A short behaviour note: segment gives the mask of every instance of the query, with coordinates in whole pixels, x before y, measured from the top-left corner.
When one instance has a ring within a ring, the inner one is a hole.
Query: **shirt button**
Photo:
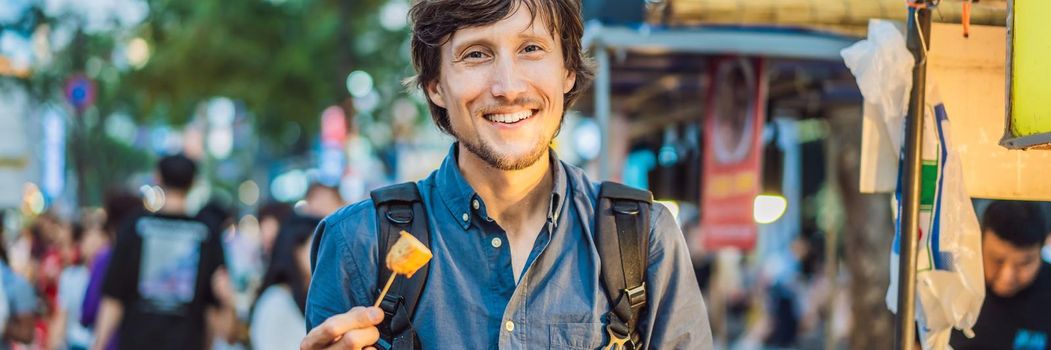
[[[511,332],[514,330],[515,326],[515,324],[511,321],[506,321],[504,325],[504,327],[507,332]]]
[[[469,215],[467,213],[463,213],[462,216],[462,220],[466,222],[467,221],[469,220]]]
[[[478,210],[480,207],[480,202],[479,204],[478,200],[474,200],[473,199],[472,204],[473,209]]]
[[[502,240],[498,237],[496,237],[491,240],[491,245],[495,248],[500,248],[502,245]]]

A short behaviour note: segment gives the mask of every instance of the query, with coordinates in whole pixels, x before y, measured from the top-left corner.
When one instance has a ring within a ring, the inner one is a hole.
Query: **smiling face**
[[[462,28],[454,32],[440,47],[441,60],[438,80],[427,85],[426,91],[432,103],[448,111],[450,132],[466,149],[492,167],[502,170],[519,170],[534,164],[544,156],[560,125],[564,110],[564,95],[574,87],[575,75],[565,67],[562,48],[557,33],[553,33],[540,16],[534,16],[527,7],[519,5],[508,17],[488,25]]]

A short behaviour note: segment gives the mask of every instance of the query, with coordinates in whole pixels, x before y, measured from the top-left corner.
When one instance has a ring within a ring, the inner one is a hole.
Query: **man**
[[[216,319],[235,320],[232,289],[222,266],[224,256],[219,234],[204,223],[189,216],[186,211],[186,196],[195,178],[196,166],[190,159],[180,155],[163,157],[158,164],[158,178],[164,194],[164,202],[158,212],[131,219],[119,230],[102,287],[103,297],[96,326],[96,339],[92,349],[105,350],[112,337],[118,349],[207,349],[206,312],[210,311]],[[119,335],[113,337],[119,326]]]
[[[411,322],[424,349],[483,349],[600,348],[611,340],[605,327],[611,307],[600,277],[601,257],[593,239],[598,187],[581,170],[559,161],[548,146],[560,127],[565,111],[587,86],[591,75],[580,45],[582,26],[578,0],[462,1],[423,1],[416,2],[410,11],[413,27],[412,51],[418,86],[425,91],[437,126],[457,139],[440,168],[417,184],[428,218],[433,259],[429,262],[429,276]],[[337,211],[318,226],[315,269],[307,300],[307,324],[311,330],[300,346],[305,349],[360,349],[375,346],[380,336],[376,326],[385,317],[380,309],[368,307],[377,299],[378,242],[376,210],[372,201],[363,201]],[[712,341],[707,315],[682,235],[666,207],[652,205],[649,230],[639,235],[648,238],[646,281],[647,308],[640,316],[640,348],[673,349],[711,349]]]
[[[1046,223],[1035,203],[998,201],[990,204],[983,215],[982,226],[983,237],[982,249],[986,286],[986,297],[974,329],[975,337],[968,340],[960,331],[954,331],[950,343],[955,350],[981,349],[1050,350],[1048,337],[1051,333],[1051,266],[1041,260],[1041,248],[1048,235]]]

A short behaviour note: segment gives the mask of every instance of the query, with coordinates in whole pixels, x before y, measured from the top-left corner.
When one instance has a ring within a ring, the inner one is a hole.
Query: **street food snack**
[[[429,262],[433,256],[430,250],[420,241],[406,231],[400,231],[400,237],[389,250],[386,257],[386,264],[389,270],[392,272],[376,301],[374,306],[378,307],[388,291],[396,276],[401,275],[411,278],[413,274]]]
[[[400,231],[400,237],[390,249],[386,257],[386,263],[388,267],[393,273],[404,275],[411,278],[414,273],[427,263],[432,257],[431,251],[412,235],[404,231]]]

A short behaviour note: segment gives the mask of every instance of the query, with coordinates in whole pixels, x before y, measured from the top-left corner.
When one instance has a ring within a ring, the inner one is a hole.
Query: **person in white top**
[[[259,295],[252,310],[250,328],[250,338],[253,348],[257,350],[284,349],[296,349],[306,334],[305,311],[306,292],[310,281],[309,255],[310,243],[313,232],[319,221],[315,218],[294,216],[283,224],[280,232],[275,240],[267,270],[264,276]]]
[[[94,339],[91,329],[83,326],[80,322],[82,306],[90,275],[88,267],[92,264],[98,252],[104,247],[108,245],[111,240],[100,224],[94,223],[85,226],[74,225],[72,236],[72,244],[76,250],[77,262],[63,269],[59,277],[58,292],[58,308],[52,321],[51,340],[48,344],[53,344],[55,349],[61,349],[82,350],[90,347]]]

